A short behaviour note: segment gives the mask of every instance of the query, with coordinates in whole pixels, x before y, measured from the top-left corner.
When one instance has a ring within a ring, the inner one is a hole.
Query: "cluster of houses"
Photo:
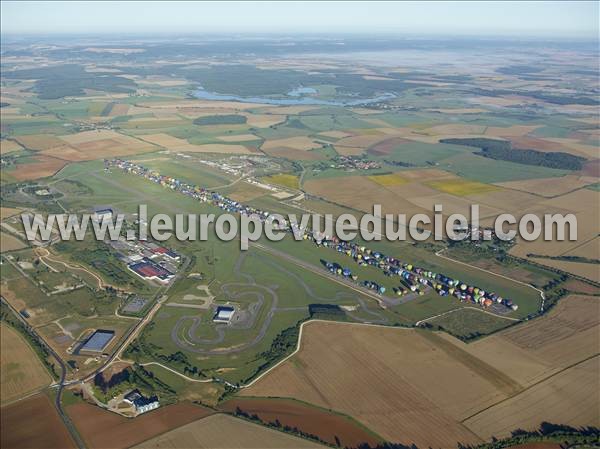
[[[318,232],[300,228],[296,225],[286,223],[284,229],[289,232],[300,233],[304,239],[312,241],[319,247],[331,248],[350,257],[361,266],[373,266],[382,270],[386,275],[399,278],[400,287],[395,288],[396,295],[401,295],[412,292],[422,295],[426,288],[432,288],[441,296],[457,297],[460,301],[475,303],[487,308],[494,304],[500,304],[515,311],[519,307],[509,299],[454,278],[403,262],[396,258],[389,256],[353,242],[340,241],[336,236],[330,237]],[[154,182],[193,198],[216,206],[229,213],[237,213],[258,218],[263,221],[267,220],[271,214],[266,211],[239,203],[216,192],[211,192],[201,187],[187,183],[172,177],[162,175],[156,171],[128,161],[113,158],[108,164],[120,168],[126,172],[141,176]],[[362,283],[368,288],[376,291],[382,295],[386,288],[372,281],[366,281]],[[332,265],[326,269],[342,270],[340,274],[345,276],[343,268]],[[350,270],[348,276],[352,277]]]
[[[381,168],[381,163],[374,161],[365,159],[361,157],[355,156],[346,156],[340,155],[335,158],[333,164],[331,164],[331,168],[350,170],[368,170],[377,169]]]

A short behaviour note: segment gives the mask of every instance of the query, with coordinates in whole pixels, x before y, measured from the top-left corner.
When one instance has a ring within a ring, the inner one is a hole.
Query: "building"
[[[231,320],[235,312],[235,308],[228,306],[219,306],[215,315],[213,319],[214,322],[221,323],[229,323]]]
[[[94,352],[101,353],[109,344],[115,336],[115,332],[111,330],[98,329],[81,344],[80,345],[75,352],[77,353],[84,352]]]
[[[180,258],[179,254],[178,254],[172,250],[164,247],[158,247],[151,249],[151,250],[154,255],[153,257],[159,256],[163,256],[169,258],[169,259],[174,261],[178,261]]]
[[[170,271],[147,258],[143,258],[141,261],[132,263],[128,265],[128,269],[132,271],[145,280],[154,280],[166,285],[175,275]]]
[[[147,412],[155,409],[159,407],[159,401],[157,396],[147,397],[149,398],[144,397],[139,391],[140,390],[135,389],[128,393],[124,397],[124,402],[128,403],[134,406],[137,413],[139,414]]]
[[[99,209],[95,211],[93,217],[96,221],[101,222],[105,219],[112,220],[113,214],[113,210],[109,208],[105,208],[103,209]]]

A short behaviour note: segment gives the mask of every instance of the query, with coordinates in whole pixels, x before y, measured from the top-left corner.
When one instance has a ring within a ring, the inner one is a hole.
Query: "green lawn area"
[[[378,158],[408,163],[420,166],[424,166],[430,163],[436,163],[443,160],[460,155],[472,150],[462,146],[446,144],[432,144],[416,142],[412,142],[397,145],[391,154]]]
[[[438,160],[440,168],[445,169],[465,178],[487,183],[506,182],[511,181],[562,176],[572,172],[568,170],[560,170],[541,166],[527,165],[506,161],[496,160],[476,155],[471,152],[462,152],[449,157]]]
[[[479,311],[467,308],[464,308],[457,311],[428,321],[429,324],[435,327],[439,326],[453,335],[459,337],[467,338],[476,336],[478,334],[482,335],[491,333],[509,326],[514,322]]]
[[[212,311],[163,306],[143,335],[143,339],[154,346],[158,353],[168,356],[182,350],[194,365],[201,367],[206,374],[222,377],[232,382],[243,381],[253,375],[265,361],[263,354],[271,347],[271,343],[280,332],[309,317],[307,304],[314,303],[357,305],[356,293],[324,277],[306,270],[266,252],[251,248],[244,260],[240,261],[239,241],[220,242],[211,234],[208,242],[179,242],[171,238],[169,246],[191,258],[193,263],[188,272],[203,273],[203,281],[185,279],[171,289],[170,296],[177,298],[194,291],[196,284],[209,284],[217,303],[227,300],[237,301],[243,310],[256,299],[255,292],[263,286],[273,289],[278,295],[278,304],[271,323],[264,336],[256,345],[240,352],[208,356],[179,348],[171,339],[171,331],[182,316],[196,316],[203,320],[195,336],[215,339],[216,333],[211,319]],[[132,209],[136,202],[148,202],[150,212],[166,212],[221,213],[218,209],[195,201],[138,177],[127,175],[115,170],[111,173],[103,173],[101,161],[68,166],[61,175],[86,184],[94,193],[80,195],[66,204],[88,209],[98,204],[110,204],[113,200],[119,209]],[[371,242],[368,246],[411,263],[457,278],[513,299],[521,307],[510,316],[525,316],[539,308],[539,297],[533,290],[500,277],[491,276],[479,270],[457,264],[435,256],[431,250],[406,244],[383,242]],[[372,300],[365,296],[366,309],[359,308],[355,316],[365,319],[386,318],[389,324],[409,324],[421,319],[462,306],[457,300],[430,293],[384,311]],[[316,247],[311,243],[294,241],[289,237],[280,242],[260,242],[321,268],[321,259],[338,263],[358,274],[360,280],[373,280],[386,286],[390,295],[399,282],[372,267],[361,267],[350,258],[335,251]],[[202,185],[209,185],[210,181],[222,183],[208,171],[176,161],[150,161],[144,164],[160,170],[164,174],[184,178]],[[214,348],[231,347],[247,343],[256,337],[272,306],[272,298],[268,298],[258,312],[256,321],[247,329],[229,330],[222,342],[214,344]],[[255,205],[270,211],[300,213],[297,209],[283,205],[272,197],[263,197],[254,201]],[[239,283],[231,288],[230,293],[242,293],[237,299],[225,296],[223,287],[229,283]],[[243,274],[252,276],[259,286],[248,286],[248,279],[236,272],[237,263]],[[488,322],[474,322],[473,329],[491,328]],[[189,322],[183,324],[180,333],[189,330]],[[128,192],[128,202],[123,203],[123,192]],[[435,146],[438,151],[447,150],[445,145]],[[141,361],[151,361],[146,355]]]
[[[210,168],[197,162],[176,159],[165,161],[152,160],[150,156],[147,161],[140,157],[139,163],[144,166],[158,171],[163,174],[166,174],[197,185],[210,188],[230,183],[234,179],[224,173]]]
[[[10,118],[3,118],[2,120],[4,129],[6,129],[6,134],[12,136],[38,134],[45,134],[62,135],[72,133],[73,125],[67,125],[67,122],[62,121],[51,115],[44,115],[28,118],[20,118],[16,119]]]

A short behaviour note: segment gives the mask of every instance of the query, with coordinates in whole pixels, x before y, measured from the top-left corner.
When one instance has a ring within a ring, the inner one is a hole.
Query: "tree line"
[[[513,149],[511,142],[492,139],[480,138],[449,138],[445,139],[441,139],[440,143],[452,144],[475,147],[482,150],[474,154],[493,159],[508,161],[527,165],[544,166],[549,168],[571,170],[581,170],[587,159],[564,152],[544,152],[532,149]]]

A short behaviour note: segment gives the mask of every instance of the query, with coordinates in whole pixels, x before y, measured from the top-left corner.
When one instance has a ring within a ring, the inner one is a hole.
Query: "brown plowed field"
[[[342,447],[357,447],[361,444],[366,443],[374,447],[382,441],[364,429],[359,424],[344,416],[315,407],[303,404],[297,401],[274,398],[236,398],[228,401],[221,405],[221,409],[228,412],[234,413],[238,407],[243,411],[251,415],[255,414],[264,422],[269,423],[278,420],[282,426],[287,426],[298,429],[303,432],[318,436],[322,440],[335,445],[337,436]]]
[[[35,162],[24,164],[20,164],[13,170],[8,171],[7,173],[19,181],[32,180],[52,176],[66,165],[67,161],[45,156],[35,156]]]
[[[295,398],[349,415],[390,441],[426,447],[455,448],[457,443],[472,444],[492,436],[505,436],[518,428],[536,429],[543,421],[576,425],[600,425],[598,414],[598,349],[600,345],[600,299],[591,296],[573,295],[563,299],[544,317],[509,328],[494,335],[468,344],[442,333],[336,323],[310,322],[303,327],[300,352],[240,393],[242,396]]]
[[[273,157],[278,157],[285,158],[293,160],[323,160],[326,158],[321,154],[314,151],[310,151],[294,149],[285,147],[280,147],[276,148],[272,148],[268,150],[264,150],[264,148],[261,148],[265,153]]]
[[[16,449],[20,448],[35,449],[68,449],[77,447],[60,418],[49,398],[42,393],[2,408],[0,414],[1,430],[1,449]]]
[[[510,372],[512,377],[525,387],[544,380],[558,371],[597,354],[600,346],[600,298],[581,295],[572,295],[563,299],[545,316],[510,328],[488,337],[469,344],[455,341],[455,344],[477,357],[488,362],[504,372]]]
[[[36,134],[30,135],[19,136],[15,138],[23,147],[36,151],[40,151],[59,146],[65,144],[62,140],[55,136],[49,135]]]
[[[304,325],[300,352],[243,392],[241,396],[286,397],[295,398],[349,415],[389,441],[422,447],[455,448],[458,441],[473,445],[481,440],[461,424],[460,420],[507,397],[517,385],[507,376],[451,344],[443,342],[436,335],[414,330],[319,322],[312,322]]]
[[[100,448],[123,449],[140,443],[156,436],[214,413],[212,410],[187,403],[181,403],[163,407],[133,419],[127,418],[86,403],[80,403],[66,407],[67,411],[80,434],[90,449]]]
[[[316,196],[325,198],[336,203],[366,212],[372,212],[374,204],[381,204],[383,213],[390,213],[394,214],[403,213],[407,214],[407,217],[419,213],[430,213],[427,215],[434,215],[432,210],[428,211],[417,206],[400,195],[396,194],[389,189],[385,189],[379,184],[369,179],[365,176],[347,176],[334,178],[312,179],[306,181],[304,185],[306,192]]]
[[[592,160],[588,162],[586,162],[581,172],[583,175],[587,176],[600,177],[600,160],[596,159],[597,160]]]

